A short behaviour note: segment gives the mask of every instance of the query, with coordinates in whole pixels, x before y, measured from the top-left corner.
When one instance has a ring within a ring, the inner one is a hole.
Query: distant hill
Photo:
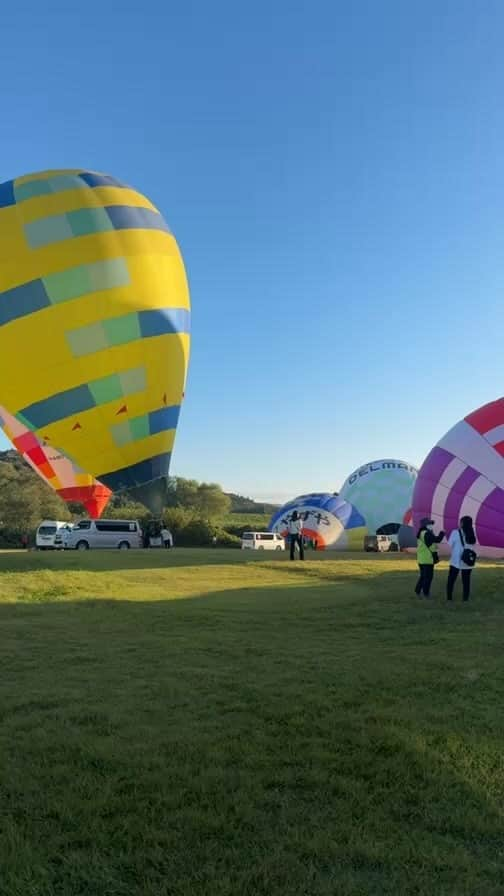
[[[231,506],[230,513],[238,514],[271,515],[277,510],[279,505],[254,501],[253,499],[232,493],[227,493],[227,494],[231,501]]]

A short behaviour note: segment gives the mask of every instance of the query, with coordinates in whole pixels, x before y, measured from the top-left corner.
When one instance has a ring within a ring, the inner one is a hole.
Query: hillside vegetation
[[[233,494],[227,495],[218,484],[199,482],[178,477],[170,479],[167,503],[162,515],[163,519],[172,530],[179,544],[208,546],[216,536],[221,545],[236,545],[243,530],[251,528],[266,529],[274,505],[256,504],[252,499]],[[15,450],[0,452],[0,547],[19,546],[23,534],[29,535],[33,541],[35,528],[42,519],[73,520],[87,515],[83,507],[77,503],[67,504],[38,476]],[[139,519],[144,526],[152,519],[143,505],[132,502],[127,493],[120,493],[112,496],[104,513],[107,517]]]

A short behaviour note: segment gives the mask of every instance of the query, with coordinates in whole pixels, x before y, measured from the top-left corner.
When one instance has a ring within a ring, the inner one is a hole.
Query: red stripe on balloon
[[[496,401],[488,404],[474,412],[465,418],[468,423],[479,433],[483,435],[498,426],[504,423],[504,398],[501,398]]]

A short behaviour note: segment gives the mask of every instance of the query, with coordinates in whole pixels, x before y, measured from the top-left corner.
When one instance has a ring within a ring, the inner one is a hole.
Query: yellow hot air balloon
[[[0,402],[45,444],[56,447],[113,491],[127,489],[156,512],[162,506],[171,455],[186,380],[190,341],[190,301],[184,266],[177,244],[158,210],[144,196],[107,175],[78,169],[30,174],[0,185]]]

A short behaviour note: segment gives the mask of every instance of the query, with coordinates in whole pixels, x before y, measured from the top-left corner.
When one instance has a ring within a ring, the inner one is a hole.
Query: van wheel
[[[76,546],[76,550],[81,550],[79,551],[85,550],[89,550],[89,545],[87,541],[82,540],[78,542]]]
[[[119,550],[125,550],[130,548],[130,544],[126,541],[121,541],[118,546]]]
[[[279,551],[281,552],[283,550],[281,546],[277,546],[276,549],[277,553]]]
[[[264,551],[264,546],[262,545],[261,544],[258,548],[259,551]]]

